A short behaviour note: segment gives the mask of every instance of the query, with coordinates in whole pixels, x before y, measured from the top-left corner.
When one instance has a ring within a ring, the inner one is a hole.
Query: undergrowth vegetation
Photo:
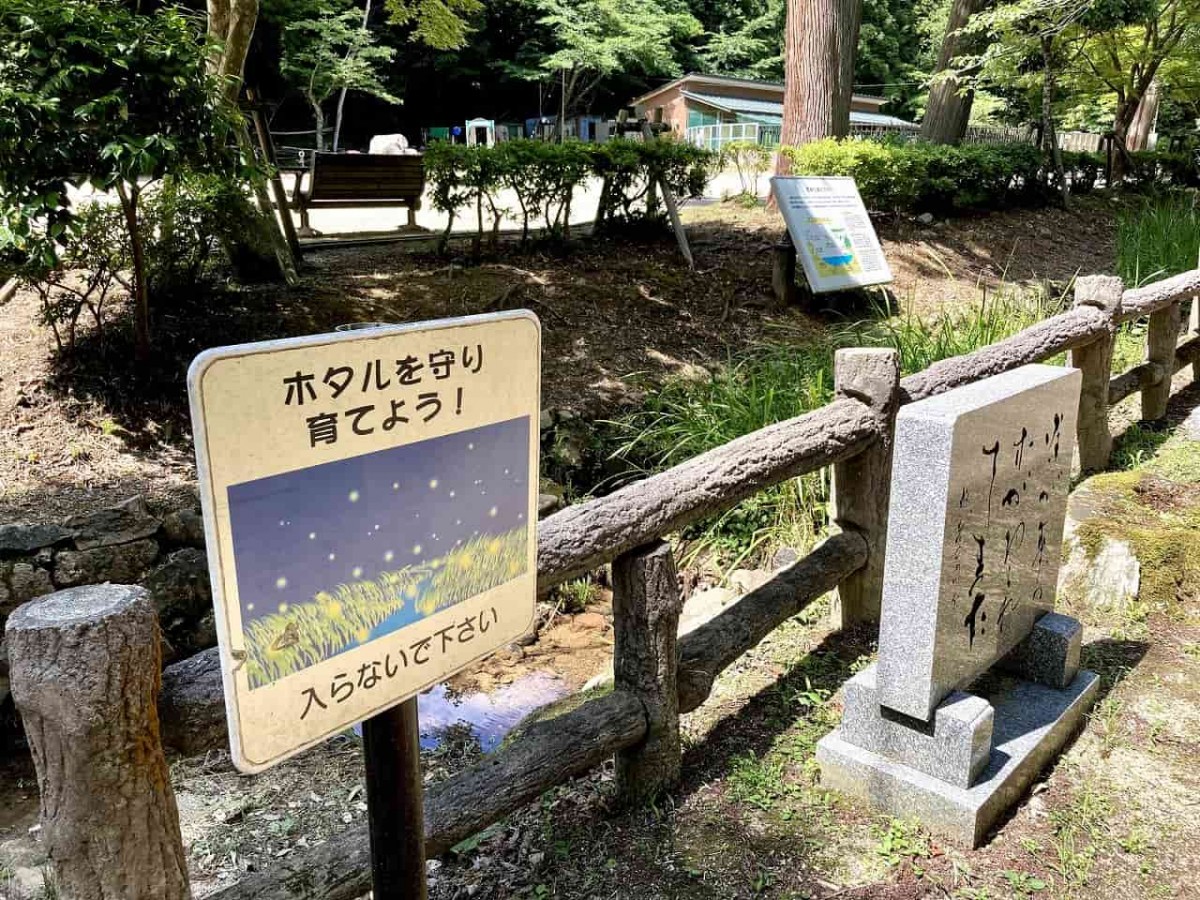
[[[893,347],[899,351],[902,376],[918,372],[939,361],[991,345],[1069,307],[1071,294],[1005,287],[972,306],[947,309],[928,319],[909,312],[893,317],[880,308],[872,318],[828,332],[823,338],[800,343],[770,342],[733,357],[707,380],[675,378],[649,394],[643,408],[612,424],[613,457],[645,472],[663,470],[756,430],[818,408],[833,399],[833,353],[840,347]],[[731,510],[686,530],[686,563],[708,556],[725,569],[763,560],[779,545],[807,549],[828,526],[830,474],[822,469],[758,493]],[[1139,362],[1144,352],[1144,325],[1132,323],[1119,331],[1114,354],[1114,372]],[[1047,362],[1062,364],[1061,355]]]
[[[1200,263],[1200,212],[1197,208],[1195,193],[1190,191],[1171,191],[1150,195],[1118,217],[1118,271],[1129,285],[1140,285],[1196,268]]]

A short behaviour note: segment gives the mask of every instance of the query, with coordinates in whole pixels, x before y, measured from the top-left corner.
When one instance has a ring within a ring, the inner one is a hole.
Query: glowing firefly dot
[[[525,514],[521,513],[517,515],[519,520],[523,520],[524,519],[524,515]]]
[[[429,487],[431,490],[437,488],[439,483],[437,479],[431,479],[429,482]]]
[[[285,613],[289,609],[287,602],[283,602],[278,605],[278,611],[281,613]]]
[[[392,489],[394,490],[398,490],[400,486],[398,482],[393,482],[392,485]]]
[[[363,571],[362,567],[354,567],[352,570],[352,576],[357,579],[362,577]]]
[[[288,584],[287,578],[282,576],[276,579],[275,584],[277,588],[282,590],[286,588]]]
[[[454,498],[456,495],[455,491],[450,491],[449,493],[449,497]]]
[[[394,557],[394,552],[389,550],[384,555],[384,559],[387,563],[393,561]]]
[[[511,470],[506,468],[506,469],[503,470],[503,474],[508,475],[512,472],[509,471]]]
[[[439,539],[436,533],[431,534],[431,536],[435,541]]]
[[[420,544],[415,544],[412,549],[412,553],[415,555],[419,555],[422,551],[422,548]]]
[[[377,524],[375,526],[374,524],[373,530],[376,531],[380,530],[380,526],[381,525]]]
[[[360,492],[357,490],[351,490],[349,493],[348,498],[351,503],[356,503],[360,498]]]
[[[456,519],[455,523],[458,527],[459,526],[462,524],[462,520],[460,519]]]
[[[247,611],[253,611],[255,607],[256,606],[252,603],[248,603],[246,609],[247,607]]]
[[[310,540],[315,540],[317,536],[315,532],[310,532],[308,536],[309,541]]]
[[[328,560],[332,561],[336,560],[336,554],[331,552],[328,556]]]
[[[475,449],[475,445],[473,443],[469,443],[468,446],[468,450],[473,450]]]

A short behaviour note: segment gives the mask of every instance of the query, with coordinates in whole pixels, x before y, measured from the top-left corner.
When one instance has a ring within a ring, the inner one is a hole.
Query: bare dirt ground
[[[504,249],[502,254],[479,262],[410,252],[395,244],[311,251],[302,285],[290,292],[274,286],[236,286],[161,303],[156,311],[157,356],[148,363],[136,363],[119,328],[104,343],[84,332],[75,352],[57,356],[49,330],[40,326],[36,297],[24,291],[0,309],[0,521],[63,516],[145,493],[154,502],[173,504],[190,498],[194,469],[185,391],[185,369],[195,354],[209,346],[327,331],[342,323],[364,321],[402,322],[528,306],[538,313],[544,326],[544,406],[598,419],[638,400],[639,385],[690,365],[711,367],[763,340],[803,342],[829,325],[829,318],[773,308],[770,293],[771,248],[782,232],[781,219],[771,211],[715,202],[686,209],[698,271],[688,272],[669,237],[647,244],[611,239],[583,241],[562,251]],[[879,222],[899,300],[920,312],[975,301],[1004,282],[1066,284],[1076,273],[1110,271],[1115,257],[1114,202],[1100,197],[1081,199],[1073,210],[1018,210],[925,225],[906,220]]]

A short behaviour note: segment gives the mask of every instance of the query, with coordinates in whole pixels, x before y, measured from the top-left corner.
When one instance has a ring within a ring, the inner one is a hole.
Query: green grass
[[[1016,292],[1006,289],[970,309],[948,311],[927,320],[910,313],[890,318],[882,316],[840,329],[826,337],[799,344],[767,343],[732,358],[708,380],[672,379],[650,392],[645,407],[613,424],[614,448],[611,455],[636,468],[649,472],[668,468],[760,428],[806,413],[829,402],[833,394],[833,353],[839,346],[884,346],[899,349],[903,374],[916,372],[939,360],[967,353],[1009,336],[1065,308],[1066,298],[1041,291]],[[728,512],[686,530],[688,564],[700,555],[711,556],[725,569],[765,558],[776,546],[809,547],[828,524],[829,472],[819,471],[760,492]]]
[[[294,604],[250,622],[245,628],[247,656],[245,666],[252,689],[309,667],[368,639],[372,629],[410,602],[423,617],[502,584],[525,570],[527,559],[527,529],[523,526],[498,536],[481,536],[443,556],[421,565],[383,573],[377,578],[338,585],[331,590],[318,592],[311,601]]]
[[[1118,219],[1118,271],[1129,285],[1140,285],[1196,268],[1200,261],[1200,214],[1194,192],[1173,191],[1149,196],[1144,202],[1124,211]]]

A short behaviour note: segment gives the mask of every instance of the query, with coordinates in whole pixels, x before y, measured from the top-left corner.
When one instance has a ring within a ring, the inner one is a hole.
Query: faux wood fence
[[[611,561],[614,575],[614,690],[554,719],[531,726],[506,747],[426,792],[426,854],[438,855],[559,784],[617,755],[617,787],[631,803],[670,787],[680,775],[679,716],[705,702],[719,673],[773,630],[828,591],[837,587],[842,624],[878,621],[895,414],[900,406],[1025,364],[1044,361],[1065,351],[1084,375],[1078,423],[1078,452],[1084,471],[1104,467],[1111,450],[1108,408],[1140,390],[1144,420],[1164,417],[1173,374],[1190,364],[1200,378],[1200,303],[1192,302],[1190,335],[1180,342],[1183,303],[1200,293],[1200,269],[1141,288],[1123,291],[1120,279],[1096,275],[1078,280],[1073,308],[998,343],[901,379],[895,350],[842,350],[835,356],[835,401],[819,409],[757,431],[610,495],[563,510],[541,522],[538,538],[540,592]],[[810,553],[677,642],[677,623],[682,602],[671,551],[660,537],[732,507],[761,489],[827,466],[833,466],[834,517],[840,529]],[[357,898],[370,889],[369,843],[365,826],[347,830],[315,848],[292,854],[270,871],[252,873],[214,895],[221,900],[279,900],[302,897]],[[1146,361],[1113,378],[1110,365],[1119,324],[1148,316]]]

